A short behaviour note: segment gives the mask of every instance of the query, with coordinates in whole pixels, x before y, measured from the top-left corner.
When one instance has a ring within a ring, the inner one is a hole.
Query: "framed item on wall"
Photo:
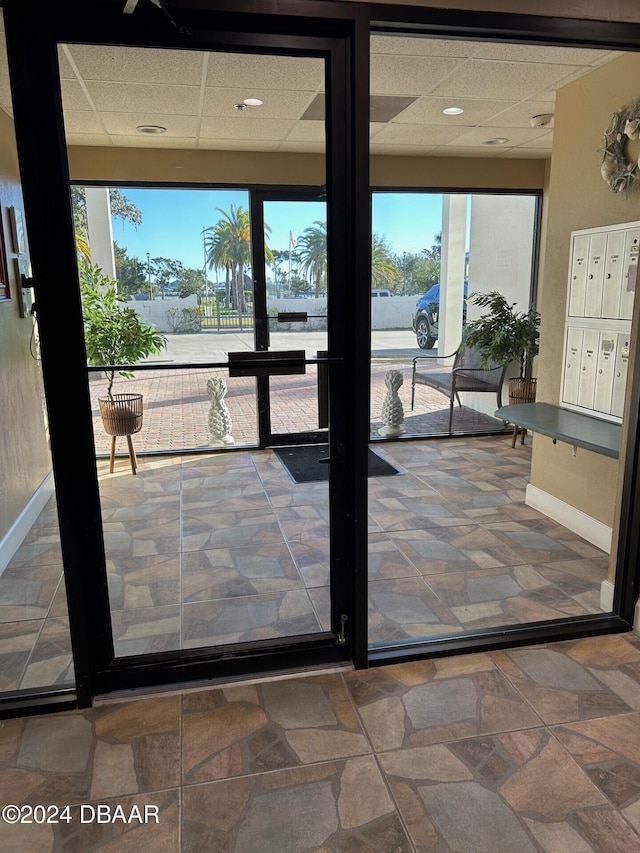
[[[14,206],[8,207],[10,220],[12,236],[12,244],[13,252],[20,255],[28,254],[28,249],[24,219],[22,211]]]
[[[5,243],[3,223],[1,213],[0,215],[0,301],[6,301],[10,299],[10,293],[7,260],[7,248]]]

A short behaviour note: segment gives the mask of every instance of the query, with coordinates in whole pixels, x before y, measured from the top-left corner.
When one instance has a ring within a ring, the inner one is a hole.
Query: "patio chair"
[[[448,430],[451,434],[454,405],[455,399],[461,407],[459,392],[488,392],[496,394],[497,408],[501,407],[501,395],[507,364],[498,364],[490,358],[486,366],[482,366],[482,351],[468,346],[462,343],[455,352],[443,358],[455,357],[452,365],[436,367],[425,371],[418,369],[418,361],[440,358],[443,356],[416,356],[413,361],[411,396],[411,409],[414,409],[415,385],[423,385],[431,387],[448,396],[450,404]]]

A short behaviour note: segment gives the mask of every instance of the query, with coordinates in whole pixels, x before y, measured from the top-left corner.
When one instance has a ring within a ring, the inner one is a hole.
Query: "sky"
[[[139,208],[142,214],[142,224],[136,228],[131,223],[113,219],[113,239],[132,256],[146,262],[147,251],[151,258],[164,257],[182,261],[185,267],[202,269],[204,262],[202,229],[216,223],[221,216],[216,207],[227,211],[232,203],[249,209],[248,192],[240,190],[121,188],[122,194]],[[417,253],[433,244],[435,234],[441,230],[442,195],[419,193],[375,193],[373,204],[373,232],[379,236],[385,236],[394,253]],[[265,221],[272,228],[268,243],[272,249],[288,250],[290,231],[298,239],[307,227],[326,219],[324,202],[266,202]]]

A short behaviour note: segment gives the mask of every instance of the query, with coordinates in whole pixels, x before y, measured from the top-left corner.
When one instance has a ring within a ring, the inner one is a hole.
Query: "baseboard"
[[[589,542],[607,553],[611,553],[612,539],[612,528],[588,515],[580,510],[531,484],[528,484],[526,491],[525,503],[529,505],[580,536]]]
[[[22,543],[26,535],[33,525],[49,499],[54,493],[53,474],[49,473],[45,478],[15,521],[0,542],[0,576],[4,571],[6,567]]]
[[[600,607],[603,612],[607,613],[613,611],[614,589],[614,583],[608,579],[601,582],[600,597]]]

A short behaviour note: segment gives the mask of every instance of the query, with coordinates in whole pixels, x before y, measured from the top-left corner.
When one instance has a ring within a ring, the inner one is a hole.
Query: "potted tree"
[[[510,304],[502,294],[496,291],[472,294],[470,298],[473,304],[490,310],[468,324],[465,333],[465,344],[483,351],[483,361],[491,359],[500,364],[515,362],[519,363],[519,376],[509,380],[509,403],[522,403],[535,401],[537,379],[530,376],[532,360],[539,352],[539,337],[540,315],[533,304],[526,313],[515,311],[515,303]]]
[[[110,472],[113,472],[116,436],[127,436],[133,474],[136,473],[135,455],[131,439],[132,434],[139,432],[142,425],[143,401],[142,395],[129,393],[113,394],[112,390],[116,372],[123,377],[131,378],[133,374],[125,370],[117,370],[117,365],[134,364],[150,354],[159,353],[166,344],[166,337],[142,320],[136,311],[123,305],[117,296],[115,280],[104,275],[98,266],[91,267],[87,262],[80,264],[80,278],[86,350],[88,363],[94,366],[112,367],[106,370],[108,383],[106,395],[98,400],[105,430],[112,438]]]

